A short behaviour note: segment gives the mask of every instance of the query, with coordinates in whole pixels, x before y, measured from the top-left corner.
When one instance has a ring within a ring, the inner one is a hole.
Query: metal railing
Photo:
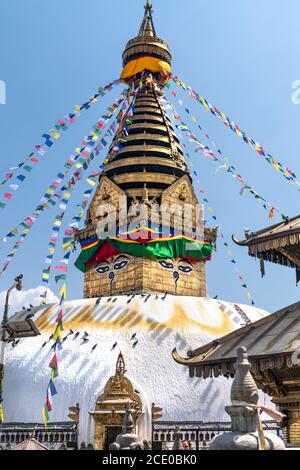
[[[181,440],[189,441],[193,450],[206,450],[214,437],[221,433],[227,432],[231,431],[231,422],[202,422],[194,421],[196,422],[170,421],[160,421],[154,423],[152,431],[153,440],[152,443],[152,448],[158,450],[160,449],[165,450],[171,450],[173,445],[174,439],[175,428],[179,428],[181,433]],[[263,422],[263,426],[265,430],[271,431],[283,438],[282,430],[275,421],[268,420]]]
[[[76,424],[73,422],[58,422],[56,423],[48,423],[47,428],[46,428],[41,424],[37,425],[32,423],[2,423],[0,426],[0,450],[4,450],[9,449],[29,438],[33,437],[51,450],[57,450],[61,448],[72,449],[78,449],[78,432]]]

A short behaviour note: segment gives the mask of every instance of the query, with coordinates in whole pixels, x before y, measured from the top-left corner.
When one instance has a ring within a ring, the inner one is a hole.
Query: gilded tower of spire
[[[109,204],[114,208],[117,216],[117,230],[122,226],[120,201],[124,201],[129,215],[129,223],[133,220],[130,215],[139,204],[145,204],[151,212],[156,228],[163,225],[159,207],[170,205],[170,222],[173,240],[177,227],[178,213],[189,204],[190,209],[189,216],[185,215],[185,226],[188,232],[196,231],[197,211],[204,212],[199,204],[193,188],[191,176],[186,164],[179,140],[168,116],[162,105],[163,88],[171,71],[171,54],[167,42],[157,37],[152,16],[152,5],[147,2],[143,19],[138,35],[127,43],[123,56],[123,70],[120,79],[127,83],[132,91],[132,103],[129,111],[122,113],[120,126],[111,144],[106,161],[106,165],[100,177],[97,189],[89,208],[85,228],[79,232],[79,238],[84,248],[86,242],[92,245],[97,232],[97,226],[106,215],[105,207]],[[206,296],[205,263],[205,256],[187,256],[187,250],[181,248],[186,239],[176,237],[176,249],[163,255],[163,249],[157,256],[157,250],[153,250],[154,239],[150,256],[145,256],[147,237],[139,235],[140,244],[134,253],[119,246],[118,241],[109,240],[96,252],[89,259],[85,257],[84,297],[93,297],[151,291],[180,295]],[[203,230],[202,242],[209,244],[212,240],[205,240],[211,232]],[[165,235],[160,234],[159,239],[164,240]],[[120,140],[120,127],[123,131]]]

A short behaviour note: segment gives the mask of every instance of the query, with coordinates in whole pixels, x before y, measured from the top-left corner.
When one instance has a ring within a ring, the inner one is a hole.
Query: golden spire
[[[139,32],[138,36],[141,36],[156,37],[156,34],[154,25],[152,17],[153,10],[152,8],[152,4],[147,0],[147,2],[144,8],[145,10],[144,16]]]
[[[124,358],[122,352],[120,352],[117,360],[116,367],[115,377],[118,376],[122,376],[124,375],[126,371],[125,370],[125,363]]]

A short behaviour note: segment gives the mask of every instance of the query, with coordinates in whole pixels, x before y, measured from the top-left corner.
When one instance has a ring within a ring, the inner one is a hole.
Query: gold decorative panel
[[[125,375],[125,362],[121,351],[116,364],[116,370],[114,375],[109,379],[104,388],[104,392],[97,398],[95,409],[89,413],[95,419],[95,440],[94,444],[96,450],[104,450],[104,443],[108,444],[107,439],[112,427],[120,428],[123,423],[126,407],[129,402],[133,410],[132,413],[134,427],[133,432],[136,432],[137,419],[142,415],[142,402],[140,396],[135,392],[131,381]]]

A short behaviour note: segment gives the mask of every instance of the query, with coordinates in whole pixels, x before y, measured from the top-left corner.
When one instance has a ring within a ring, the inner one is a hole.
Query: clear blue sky
[[[173,56],[173,70],[187,83],[226,113],[271,153],[295,170],[299,177],[300,107],[291,102],[291,83],[300,78],[299,54],[300,46],[299,22],[300,6],[299,0],[289,0],[288,4],[278,0],[186,0],[153,0],[155,23],[158,35],[169,42]],[[43,132],[48,131],[57,120],[94,93],[98,86],[118,77],[121,69],[121,54],[128,39],[136,35],[142,18],[144,0],[113,0],[106,2],[99,0],[2,0],[0,23],[0,79],[5,81],[7,89],[7,105],[0,105],[1,175],[31,151]],[[265,197],[290,216],[298,214],[300,194],[251,149],[211,115],[207,115],[203,108],[195,106],[185,95],[181,95],[217,144],[228,156],[244,177]],[[115,92],[86,112],[48,153],[28,180],[18,191],[6,210],[1,211],[1,237],[25,216],[31,213],[45,189],[50,184],[68,156],[102,113],[108,101],[118,94]],[[216,165],[191,152],[201,183],[199,187],[207,188],[206,195],[228,240],[233,233],[242,238],[244,228],[259,229],[269,224],[267,214],[250,195],[239,196],[240,186],[222,170],[214,176]],[[266,263],[267,276],[261,280],[258,262],[248,257],[245,249],[233,246],[232,251],[257,305],[272,311],[298,300],[300,287],[296,288],[294,270]],[[26,288],[39,286],[55,209],[41,217],[0,282],[0,291],[5,289],[15,275],[24,272]],[[246,292],[240,286],[233,266],[219,239],[217,252],[208,266],[209,295],[247,304]],[[73,267],[69,276],[69,298],[82,297],[83,275]],[[79,185],[65,221],[69,223],[84,187]],[[4,259],[5,251],[0,250],[0,260]],[[49,285],[55,291],[55,283]]]

